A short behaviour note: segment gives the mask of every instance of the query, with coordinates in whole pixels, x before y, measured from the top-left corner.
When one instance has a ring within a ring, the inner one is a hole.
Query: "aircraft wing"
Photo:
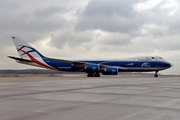
[[[82,62],[69,60],[63,59],[57,59],[53,58],[49,58],[47,59],[58,61],[64,62],[71,63],[75,66],[78,67],[83,67],[87,65],[87,64],[91,64],[93,63]]]
[[[84,67],[88,64],[92,64],[94,63],[83,62],[70,60],[62,59],[48,58],[49,59],[63,62],[72,63],[74,66],[79,67]],[[120,70],[127,70],[127,68],[123,67],[115,66],[111,66],[99,64],[100,66],[100,70],[103,70],[108,67],[116,67]]]

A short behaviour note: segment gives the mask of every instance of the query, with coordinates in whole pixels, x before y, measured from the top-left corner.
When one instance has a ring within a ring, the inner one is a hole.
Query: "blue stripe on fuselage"
[[[162,61],[78,61],[81,62],[85,62],[94,64],[98,64],[110,66],[124,67],[127,68],[166,68],[170,67],[170,64],[167,63]],[[58,69],[58,70],[69,71],[82,71],[82,68],[76,67],[77,66],[72,66],[72,64],[70,63],[64,62],[53,60],[47,58],[43,58],[44,62],[45,62],[52,67]]]

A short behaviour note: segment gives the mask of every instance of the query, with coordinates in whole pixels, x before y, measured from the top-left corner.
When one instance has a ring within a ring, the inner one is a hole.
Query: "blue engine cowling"
[[[99,65],[97,64],[89,64],[85,66],[86,73],[87,72],[99,72]]]
[[[117,75],[118,73],[118,68],[114,67],[107,67],[104,71],[100,72],[104,75]]]

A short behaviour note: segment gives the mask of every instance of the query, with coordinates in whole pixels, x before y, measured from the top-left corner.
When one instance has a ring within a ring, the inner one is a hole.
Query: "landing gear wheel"
[[[94,74],[94,77],[100,77],[100,74],[96,73],[98,74]]]
[[[97,77],[100,77],[100,74],[97,74]]]
[[[100,74],[99,73],[91,74],[93,73],[89,73],[88,72],[87,77],[100,77]]]
[[[87,77],[90,77],[90,74],[87,74]]]
[[[154,77],[158,77],[157,73],[156,75],[155,73]]]
[[[93,74],[89,74],[91,73],[87,74],[87,77],[93,77]]]

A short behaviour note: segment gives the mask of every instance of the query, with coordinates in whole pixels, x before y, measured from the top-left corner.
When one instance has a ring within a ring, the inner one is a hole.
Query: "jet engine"
[[[85,66],[85,70],[88,72],[99,72],[99,65],[97,64],[89,64]]]
[[[106,68],[105,69],[105,70],[101,72],[103,75],[117,75],[118,73],[118,68],[114,67],[108,67]]]

